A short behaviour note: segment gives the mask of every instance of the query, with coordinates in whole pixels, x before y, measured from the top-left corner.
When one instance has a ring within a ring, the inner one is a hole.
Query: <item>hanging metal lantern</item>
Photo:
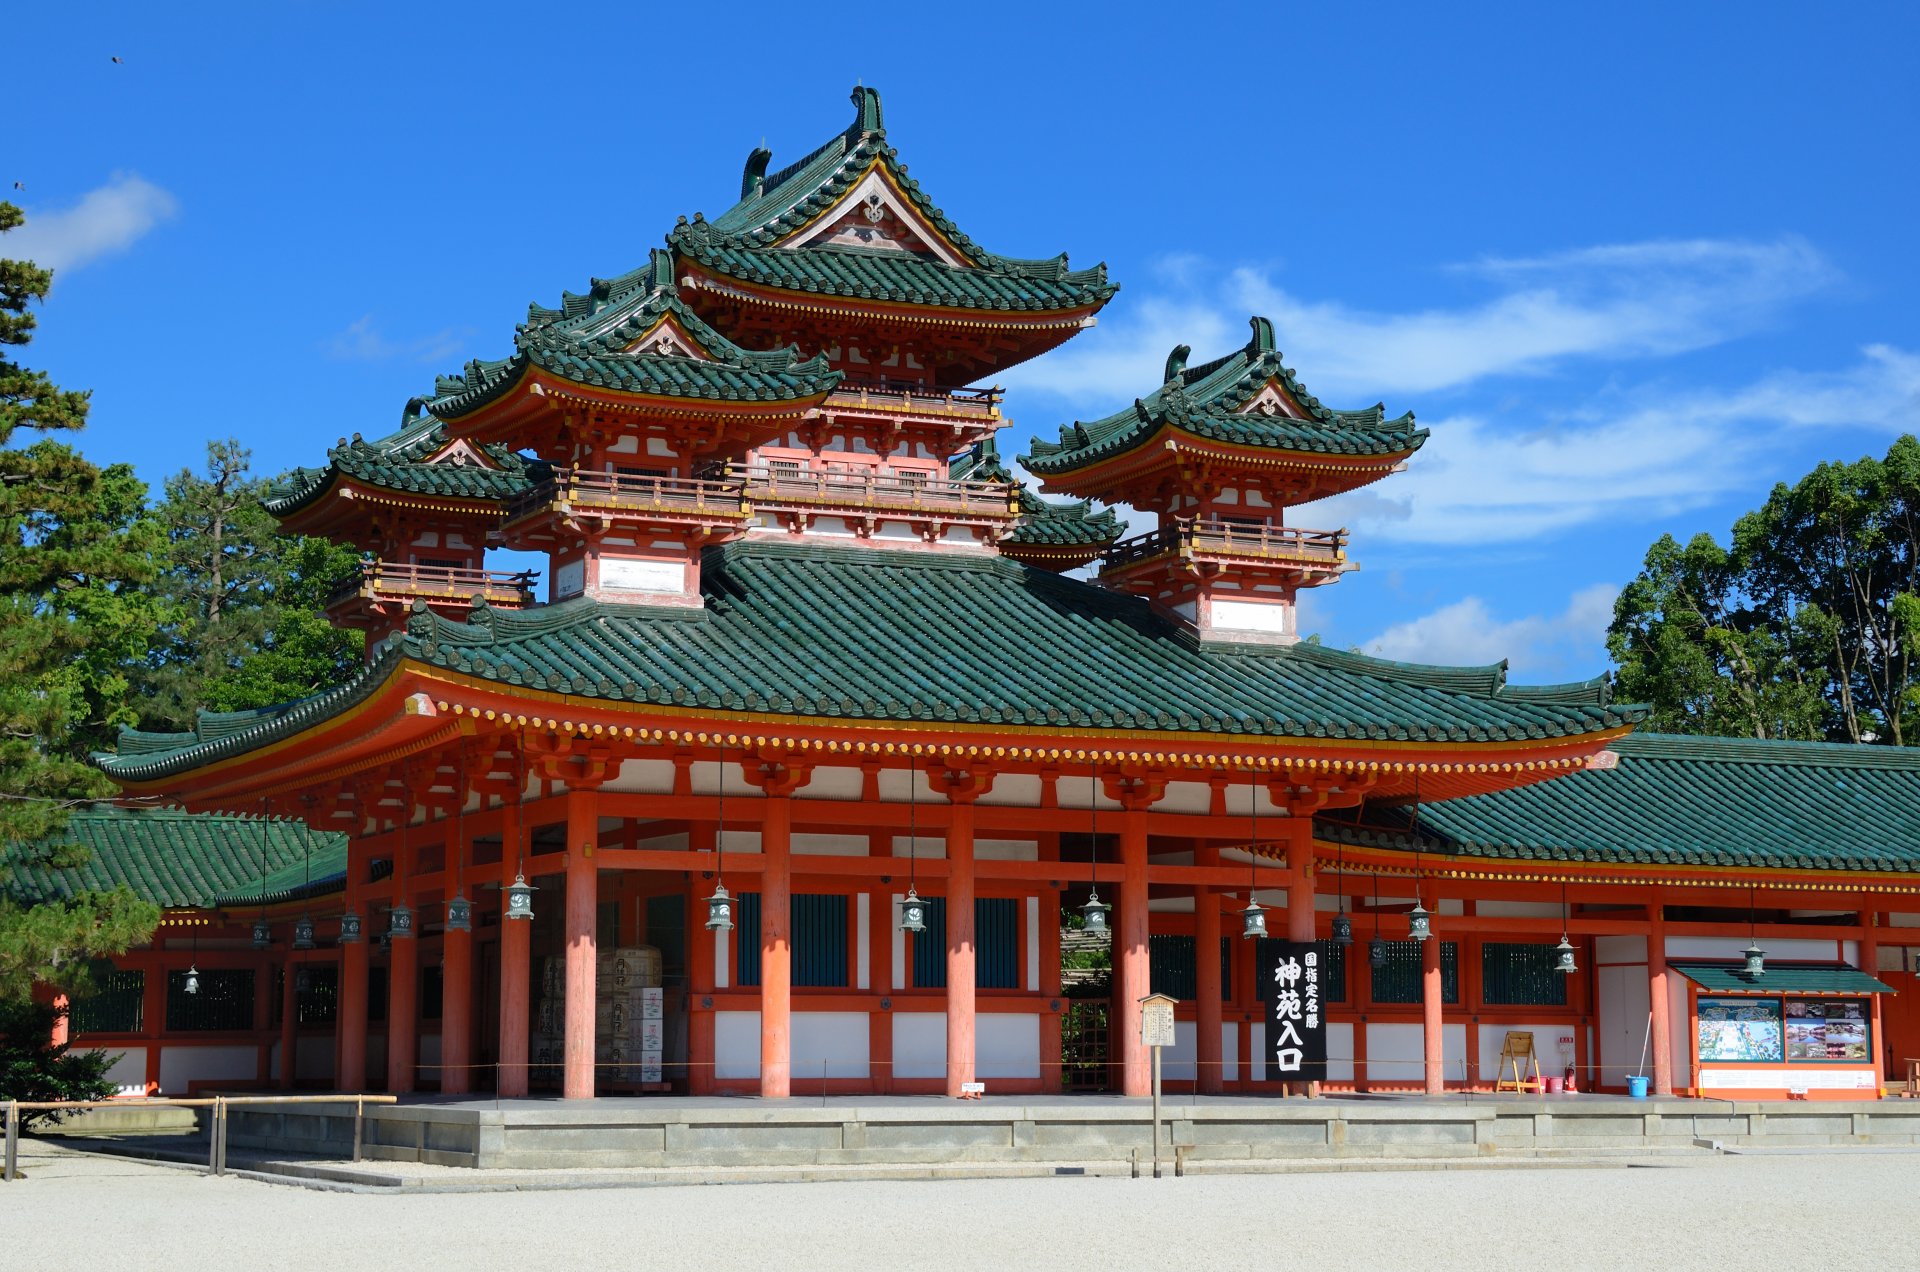
[[[1766,952],[1755,943],[1743,950],[1745,962],[1743,974],[1749,981],[1757,981],[1764,977],[1765,971],[1764,960]]]
[[[533,916],[532,892],[536,890],[534,886],[527,883],[523,874],[517,873],[514,883],[506,889],[506,901],[503,918],[509,920],[531,920]]]
[[[1266,912],[1256,901],[1250,899],[1249,905],[1240,912],[1243,918],[1243,938],[1258,938],[1267,936]]]
[[[1570,943],[1567,937],[1563,932],[1562,940],[1556,948],[1556,963],[1554,969],[1557,973],[1568,974],[1577,972],[1574,947]]]
[[[899,929],[905,932],[920,933],[925,931],[925,901],[917,896],[916,890],[910,886],[909,893],[900,901]]]
[[[272,941],[270,924],[263,918],[257,920],[252,924],[251,935],[252,947],[257,950],[264,950],[270,948]]]
[[[360,916],[354,911],[350,909],[341,915],[338,943],[343,945],[360,943],[362,939],[362,922]]]
[[[190,964],[183,987],[186,994],[191,995],[197,995],[200,988],[200,980],[196,965]]]
[[[445,927],[446,931],[471,932],[471,903],[458,893],[448,901]]]
[[[1369,943],[1369,964],[1374,969],[1382,969],[1387,966],[1389,954],[1388,943],[1382,938],[1376,935]]]
[[[733,930],[733,900],[722,883],[716,883],[715,891],[707,900],[709,913],[705,926],[708,930],[723,931]]]
[[[1337,947],[1349,947],[1353,942],[1352,920],[1346,915],[1340,912],[1331,923],[1331,943]]]
[[[1099,899],[1096,889],[1091,889],[1088,900],[1080,907],[1084,922],[1084,930],[1094,933],[1104,934],[1109,932],[1108,916],[1110,907]]]
[[[307,995],[311,990],[313,981],[311,968],[303,965],[297,969],[295,980],[295,987],[296,995]]]
[[[1424,942],[1431,937],[1431,916],[1417,900],[1415,905],[1409,913],[1409,939],[1418,942]]]
[[[316,948],[315,933],[315,926],[310,916],[304,914],[295,922],[292,948],[297,951],[308,951]]]
[[[411,938],[415,936],[414,921],[414,914],[411,908],[403,904],[396,904],[390,910],[388,934],[393,939]]]

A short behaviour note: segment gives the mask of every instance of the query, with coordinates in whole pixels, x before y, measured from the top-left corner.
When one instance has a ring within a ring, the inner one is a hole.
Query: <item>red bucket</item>
[[[1563,1093],[1564,1081],[1561,1077],[1549,1076],[1544,1079],[1546,1093],[1553,1094]]]

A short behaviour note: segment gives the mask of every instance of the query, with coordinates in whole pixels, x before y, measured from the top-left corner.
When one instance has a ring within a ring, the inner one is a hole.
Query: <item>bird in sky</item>
[[[124,64],[123,60],[120,56],[114,55],[110,57],[113,64]]]
[[[25,184],[22,182],[17,180],[12,183],[14,190],[24,192],[26,188]]]

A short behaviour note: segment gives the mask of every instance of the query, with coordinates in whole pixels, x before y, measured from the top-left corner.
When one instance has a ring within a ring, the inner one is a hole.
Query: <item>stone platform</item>
[[[836,1097],[779,1101],[676,1097],[610,1098],[578,1103],[556,1100],[416,1100],[366,1109],[364,1159],[513,1170],[947,1164],[1027,1165],[1122,1162],[1152,1154],[1148,1101],[1104,1096],[1051,1097],[1004,1097],[962,1102],[933,1097]],[[1742,1102],[1692,1099],[1633,1100],[1614,1096],[1369,1096],[1283,1099],[1181,1096],[1163,1102],[1161,1153],[1208,1170],[1286,1160],[1489,1158],[1859,1145],[1920,1147],[1920,1101]],[[340,1106],[234,1107],[229,1114],[231,1147],[341,1159],[352,1151],[353,1114]]]

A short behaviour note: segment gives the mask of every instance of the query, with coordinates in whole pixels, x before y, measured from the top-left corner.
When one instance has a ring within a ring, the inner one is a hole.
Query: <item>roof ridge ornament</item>
[[[1184,343],[1175,346],[1168,356],[1163,377],[1163,383],[1173,382],[1185,371],[1192,348]]]
[[[744,200],[761,196],[765,189],[766,172],[772,157],[772,152],[763,145],[752,150],[747,158],[743,174],[740,198]]]
[[[880,96],[877,89],[857,84],[849,96],[856,109],[856,118],[850,133],[854,136],[863,138],[870,135],[884,134],[883,114]]]

